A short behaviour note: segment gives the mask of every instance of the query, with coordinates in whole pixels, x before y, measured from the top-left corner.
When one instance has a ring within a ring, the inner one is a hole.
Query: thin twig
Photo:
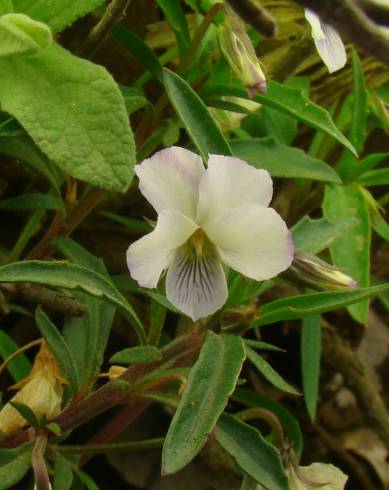
[[[95,208],[107,194],[106,190],[96,187],[87,192],[74,207],[67,217],[64,221],[55,218],[47,233],[42,238],[30,253],[26,257],[27,260],[37,259],[41,259],[49,255],[53,249],[51,242],[55,236],[69,236],[78,226]]]
[[[82,46],[80,52],[83,57],[91,58],[105,40],[113,26],[119,22],[125,14],[125,12],[131,0],[113,0],[109,5],[99,22],[92,28]]]

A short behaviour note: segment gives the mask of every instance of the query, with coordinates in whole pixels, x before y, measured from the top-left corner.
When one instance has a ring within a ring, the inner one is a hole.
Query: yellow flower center
[[[188,243],[194,250],[197,257],[201,257],[203,254],[203,250],[205,242],[207,239],[206,235],[203,230],[199,228],[192,234],[188,241]]]

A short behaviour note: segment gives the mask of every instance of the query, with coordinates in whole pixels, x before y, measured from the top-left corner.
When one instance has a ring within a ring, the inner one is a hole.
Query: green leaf
[[[363,69],[357,52],[353,48],[352,53],[352,63],[354,83],[353,98],[353,103],[351,125],[349,138],[359,154],[363,149],[366,136],[366,125],[368,108],[367,101],[368,93],[364,78]]]
[[[279,453],[261,434],[258,430],[242,421],[230,414],[224,413],[218,422],[216,428],[216,440],[223,448],[236,462],[240,469],[246,473],[268,490],[289,490],[288,478],[282,465]]]
[[[34,20],[23,14],[14,13],[11,13],[0,16],[0,57],[21,56],[28,57],[37,55],[48,48],[52,42],[52,35],[50,30],[46,24]]]
[[[389,168],[383,168],[385,169],[380,169],[369,171],[364,173],[358,177],[357,182],[363,185],[368,186],[384,186],[389,185]]]
[[[315,420],[319,388],[320,368],[321,346],[321,334],[320,315],[315,315],[304,318],[302,322],[301,341],[301,363],[303,387],[304,399],[307,410],[312,420]]]
[[[142,325],[136,314],[130,305],[111,282],[98,273],[83,267],[63,261],[25,261],[23,262],[4,265],[0,267],[0,282],[29,282],[42,284],[49,286],[83,291],[93,296],[104,298],[117,307],[128,320],[134,328],[141,343],[146,343],[146,337]]]
[[[256,391],[242,388],[237,388],[233,395],[233,399],[246,406],[264,408],[274,413],[281,423],[285,437],[292,443],[295,452],[298,456],[301,454],[303,441],[303,436],[298,421],[282,404]]]
[[[260,318],[251,324],[249,328],[254,328],[262,325],[266,325],[281,321],[304,318],[313,314],[319,314],[338,309],[367,299],[389,290],[389,282],[385,284],[358,289],[351,289],[339,291],[324,292],[312,293],[284,298],[270,302],[259,308],[258,314]]]
[[[293,118],[269,107],[263,107],[261,111],[266,131],[269,136],[273,136],[275,141],[280,144],[291,145],[297,134],[298,130],[298,124],[295,118]]]
[[[360,220],[358,224],[344,233],[342,237],[337,240],[330,246],[330,250],[333,263],[336,267],[343,269],[346,274],[352,277],[356,280],[359,287],[369,286],[370,270],[370,248],[371,234],[369,212],[368,205],[363,193],[359,188],[352,186],[326,186],[323,207],[324,217],[329,220],[335,221],[347,218],[352,218]],[[361,323],[367,322],[368,308],[368,301],[363,302],[349,307],[348,310],[355,320]]]
[[[267,380],[270,383],[282,391],[295,395],[299,394],[299,392],[282,378],[271,366],[265,359],[250,348],[246,343],[245,347],[247,358],[258,370]]]
[[[67,173],[91,184],[116,191],[126,190],[133,176],[133,164],[135,160],[135,152],[133,139],[123,99],[117,86],[112,78],[104,68],[77,57],[57,45],[54,45],[35,58],[13,58],[0,60],[0,102],[3,110],[16,117],[27,132],[44,153]]]
[[[84,294],[80,294],[80,299],[85,306],[87,312],[81,317],[65,318],[64,329],[64,335],[79,367],[79,371],[82,373],[83,385],[92,383],[98,374],[104,358],[104,353],[114,318],[115,310],[109,303],[101,299]],[[70,238],[58,237],[54,242],[54,246],[69,260],[78,265],[97,272],[110,282],[111,280],[103,261],[90,253]]]
[[[154,346],[149,345],[147,346],[139,346],[127,348],[116,353],[110,358],[109,362],[128,365],[134,363],[145,363],[155,361],[162,359],[162,353],[158,348]]]
[[[266,104],[287,114],[315,129],[323,131],[331,136],[348,149],[352,153],[357,156],[357,151],[351,143],[339,130],[334,123],[329,114],[325,109],[313,103],[310,99],[306,97],[303,90],[293,88],[286,85],[271,81],[268,85],[268,91],[266,95],[261,95],[256,97],[265,105],[263,100],[266,99]]]
[[[381,215],[377,209],[377,211],[371,210],[371,217],[372,227],[374,231],[386,241],[389,242],[389,224]]]
[[[27,377],[31,370],[31,364],[28,359],[24,353],[20,353],[17,357],[7,364],[7,368],[13,380],[17,383],[23,379],[23,378]],[[0,330],[0,354],[3,360],[20,348],[4,330]]]
[[[145,221],[126,217],[115,213],[102,211],[99,214],[115,222],[125,226],[130,229],[143,233],[149,233],[154,230],[151,225]]]
[[[0,137],[0,153],[10,156],[16,159],[21,160],[35,172],[41,175],[47,179],[56,191],[59,197],[61,196],[60,192],[60,188],[64,178],[61,170],[47,158],[29,136],[25,135],[11,138]]]
[[[190,137],[198,149],[205,162],[208,160],[208,154],[212,154],[232,155],[232,151],[227,141],[201,99],[193,90],[185,80],[175,73],[164,68],[163,78],[165,87],[167,94],[177,113],[182,120]]]
[[[71,467],[65,458],[59,458],[56,453],[54,463],[53,490],[70,490],[72,485],[73,479],[73,473]]]
[[[0,449],[0,488],[4,490],[11,487],[20,481],[29,469],[31,464],[31,453],[32,443],[26,443],[15,448],[9,449]]]
[[[325,218],[313,219],[306,215],[296,224],[291,229],[295,248],[307,252],[314,254],[317,254],[329,247],[332,243],[343,235],[347,231],[360,222],[355,218],[346,218],[333,221],[329,221]]]
[[[245,352],[242,338],[231,335],[216,335],[212,331],[208,331],[205,341],[201,349],[198,359],[191,370],[185,391],[167,433],[162,454],[162,473],[166,475],[178,471],[190,462],[202,448],[226,405],[229,397],[234,389],[245,358]]]
[[[15,401],[9,401],[10,405],[15,408],[15,409],[21,416],[23,418],[28,422],[28,424],[35,428],[37,428],[40,426],[40,422],[37,417],[34,413],[31,408],[23,403]]]
[[[146,106],[151,106],[150,102],[146,98],[142,91],[133,87],[128,87],[123,85],[119,85],[119,88],[124,99],[125,106],[127,111],[127,114],[130,115],[140,109]]]
[[[179,1],[177,0],[157,0],[158,4],[164,13],[165,16],[172,28],[175,34],[180,54],[182,55],[186,50],[190,42],[190,37],[188,24],[185,16]]]
[[[162,66],[158,58],[145,42],[139,36],[122,26],[115,26],[112,31],[113,38],[117,41],[135,57],[140,64],[144,67],[162,83]]]
[[[74,394],[76,394],[80,387],[80,379],[74,359],[65,340],[54,324],[41,308],[42,307],[37,307],[35,314],[35,320],[41,334],[46,341],[62,370],[66,379],[70,382]]]
[[[62,201],[58,197],[48,194],[35,193],[33,194],[23,194],[12,198],[6,199],[0,201],[0,209],[8,209],[23,210],[38,209],[45,210],[62,209],[64,206]]]
[[[298,89],[272,81],[268,82],[268,91],[266,95],[256,95],[254,100],[266,107],[270,107],[294,118],[317,130],[322,131],[331,136],[357,156],[356,150],[350,142],[339,130],[334,123],[329,114],[325,109],[315,104],[305,96],[304,90]],[[231,96],[235,97],[248,98],[247,94],[244,90],[226,85],[212,85],[203,90],[203,95],[209,96],[214,95]]]
[[[244,341],[245,345],[250,347],[254,349],[267,350],[279,352],[284,352],[284,350],[272,344],[270,344],[266,342],[256,340],[248,339],[244,339]]]
[[[235,155],[257,168],[262,168],[268,170],[273,177],[294,178],[300,178],[340,183],[341,181],[337,173],[328,165],[322,161],[310,156],[300,149],[278,144],[271,138],[252,138],[248,140],[235,140],[231,142],[232,149]]]
[[[24,13],[37,20],[43,21],[49,25],[54,32],[58,32],[69,26],[77,19],[91,12],[104,3],[104,0],[50,0],[49,2],[46,0],[14,0],[15,10]]]
[[[0,15],[2,15],[13,12],[14,10],[14,8],[12,0],[2,0],[2,2],[0,4]]]

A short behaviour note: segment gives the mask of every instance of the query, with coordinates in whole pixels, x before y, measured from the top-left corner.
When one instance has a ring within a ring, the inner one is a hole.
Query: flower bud
[[[34,362],[30,375],[12,388],[15,389],[20,389],[11,401],[22,403],[31,409],[38,419],[45,418],[50,419],[58,415],[61,409],[61,405],[63,392],[63,385],[68,383],[63,377],[62,372],[46,343],[43,342]],[[29,424],[13,406],[8,403],[0,410],[0,431],[4,436],[8,436],[18,431]]]
[[[288,468],[288,475],[290,490],[305,490],[309,488],[319,488],[323,490],[344,490],[348,477],[337,467],[331,464],[318,463],[313,463],[309,466],[300,466],[296,469]]]
[[[108,373],[108,377],[110,381],[114,380],[123,374],[127,369],[126,367],[114,365],[110,367]]]
[[[353,278],[342,272],[342,271],[311,254],[299,250],[295,250],[294,258],[290,270],[290,274],[293,278],[303,282],[303,283],[319,289],[330,290],[337,290],[347,288],[353,288],[357,286],[356,282]]]
[[[232,9],[226,5],[224,9],[225,15],[225,24],[219,27],[219,42],[220,48],[226,60],[231,68],[241,80],[247,90],[250,97],[254,97],[258,93],[266,93],[266,79],[262,70],[251,41],[245,30],[245,25]]]

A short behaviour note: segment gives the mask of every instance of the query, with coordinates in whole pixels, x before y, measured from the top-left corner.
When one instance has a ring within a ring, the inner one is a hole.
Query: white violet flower
[[[346,63],[347,59],[345,47],[339,34],[332,26],[321,21],[318,15],[309,9],[305,9],[305,17],[311,26],[313,39],[318,53],[330,72],[331,73],[343,68]]]
[[[204,168],[202,159],[196,154],[180,147],[171,147],[158,152],[135,167],[141,192],[159,214],[155,230],[131,245],[127,252],[127,263],[131,275],[142,287],[155,288],[162,273],[167,268],[166,293],[171,303],[194,320],[214,313],[225,303],[228,294],[226,280],[222,263],[250,278],[260,281],[272,278],[289,267],[293,258],[293,245],[290,234],[285,223],[275,210],[268,208],[273,193],[271,177],[266,170],[254,168],[238,158],[219,155],[209,155],[208,167]]]

